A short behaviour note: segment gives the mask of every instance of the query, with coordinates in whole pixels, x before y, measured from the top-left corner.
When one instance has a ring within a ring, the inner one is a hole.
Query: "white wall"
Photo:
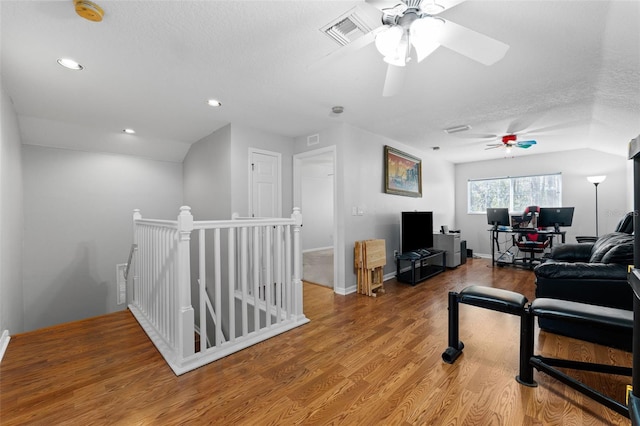
[[[302,250],[308,250],[329,247],[333,247],[333,224],[334,204],[333,199],[334,177],[332,154],[324,154],[324,160],[308,160],[302,162],[301,179],[301,206],[304,216],[304,223],[302,235]]]
[[[25,218],[23,282],[25,331],[103,314],[126,308],[116,304],[116,264],[126,263],[132,239],[132,212],[134,208],[140,208],[144,218],[176,219],[182,201],[182,164],[156,161],[129,156],[84,152],[23,145],[24,173],[24,206]]]
[[[386,243],[387,257],[387,264],[384,269],[385,274],[395,273],[395,264],[392,251],[400,249],[400,223],[401,211],[434,211],[434,226],[441,224],[454,225],[454,168],[452,163],[440,160],[426,151],[419,151],[384,137],[347,125],[337,125],[319,132],[320,144],[308,147],[306,136],[296,139],[296,152],[304,152],[336,144],[338,157],[335,173],[338,189],[338,243],[339,280],[333,285],[337,293],[348,293],[356,290],[356,277],[353,265],[353,250],[355,241],[367,239],[384,239]],[[422,159],[422,171],[423,196],[419,198],[398,196],[384,193],[384,145],[388,145]],[[362,208],[363,216],[352,216],[352,207]]]
[[[0,113],[1,117],[0,152],[0,336],[7,331],[13,334],[24,332],[22,284],[22,266],[23,258],[22,251],[23,229],[23,198],[21,144],[17,119],[13,106],[8,96],[0,85]],[[2,357],[2,341],[0,337],[0,360]]]
[[[567,231],[566,242],[575,242],[575,235],[595,235],[595,188],[585,177],[595,175],[607,175],[606,180],[598,187],[599,217],[599,235],[612,232],[620,219],[633,206],[628,187],[633,183],[629,181],[628,159],[588,149],[574,151],[535,155],[497,160],[460,164],[455,166],[456,216],[456,226],[461,228],[463,239],[467,239],[467,247],[473,249],[475,254],[491,254],[491,248],[486,215],[467,214],[467,183],[469,179],[554,173],[561,172],[563,184],[562,193],[562,205],[575,207],[573,226],[563,229]]]
[[[232,172],[230,140],[230,125],[227,125],[192,145],[183,162],[183,180],[184,204],[190,206],[195,220],[226,220],[231,218],[231,189],[229,176]]]
[[[385,273],[395,273],[394,250],[400,250],[400,224],[402,211],[433,211],[434,231],[442,224],[454,225],[454,164],[438,159],[427,151],[420,151],[384,137],[349,126],[347,139],[344,145],[344,174],[345,204],[343,212],[345,216],[345,239],[346,265],[353,265],[353,249],[355,241],[372,238],[386,239],[387,263],[384,269]],[[417,198],[401,196],[384,193],[384,145],[389,145],[422,160],[422,198]],[[345,279],[348,289],[356,285],[356,277],[354,269],[347,267]],[[352,216],[352,206],[364,209],[364,216]]]

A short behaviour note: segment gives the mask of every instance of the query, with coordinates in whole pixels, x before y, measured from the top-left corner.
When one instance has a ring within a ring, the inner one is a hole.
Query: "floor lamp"
[[[600,236],[599,235],[598,230],[598,185],[606,179],[606,175],[600,175],[598,176],[593,176],[587,177],[588,181],[594,184],[595,188],[595,215],[596,233],[596,237]]]

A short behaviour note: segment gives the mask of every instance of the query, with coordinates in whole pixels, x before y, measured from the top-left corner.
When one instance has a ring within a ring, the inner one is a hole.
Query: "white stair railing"
[[[302,310],[301,252],[300,239],[301,213],[296,207],[290,218],[256,219],[249,218],[221,221],[194,221],[189,207],[182,207],[177,221],[143,219],[139,211],[134,211],[133,295],[129,307],[167,362],[176,374],[181,374],[308,322]],[[200,346],[195,348],[195,330],[200,333]],[[197,289],[194,293],[196,303],[192,303],[191,288]],[[195,318],[194,304],[197,308],[197,324]]]

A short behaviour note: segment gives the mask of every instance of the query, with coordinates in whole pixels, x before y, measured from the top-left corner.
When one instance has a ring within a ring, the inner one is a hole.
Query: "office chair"
[[[633,221],[635,213],[633,211],[627,213],[619,222],[613,232],[621,232],[629,234],[634,234],[634,225]],[[600,237],[594,236],[576,236],[577,243],[586,242],[594,242]]]
[[[529,219],[533,227],[531,233],[519,233],[517,238],[514,243],[522,253],[529,253],[529,256],[519,259],[526,265],[532,268],[535,261],[540,260],[536,257],[536,253],[544,253],[545,249],[550,245],[552,236],[550,235],[538,233],[537,231],[543,228],[536,228],[537,222],[537,216],[541,208],[537,206],[528,206],[523,213],[523,221]]]

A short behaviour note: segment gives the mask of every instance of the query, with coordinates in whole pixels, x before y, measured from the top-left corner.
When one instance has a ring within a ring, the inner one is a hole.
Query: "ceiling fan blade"
[[[557,130],[563,130],[571,128],[585,123],[583,120],[576,120],[570,122],[553,125],[528,130],[523,134],[530,135],[535,135],[549,132]]]
[[[470,58],[485,65],[491,65],[503,58],[509,48],[507,44],[447,20],[443,28],[440,40],[440,44],[454,51]]]
[[[528,148],[538,143],[534,140],[530,140],[526,141],[517,141],[515,145],[521,148]]]
[[[423,0],[420,6],[421,10],[431,15],[436,15],[444,11],[452,8],[467,0]]]
[[[388,65],[387,70],[383,92],[383,97],[390,97],[396,95],[400,90],[404,82],[406,67],[400,67],[392,65]]]
[[[489,146],[484,149],[486,150],[500,148],[503,144],[494,144],[496,145]]]
[[[520,117],[512,121],[509,125],[506,132],[508,134],[516,134],[524,131],[528,128],[542,116],[542,114],[531,114]]]
[[[399,0],[366,0],[366,3],[380,10],[392,8],[402,2]]]

